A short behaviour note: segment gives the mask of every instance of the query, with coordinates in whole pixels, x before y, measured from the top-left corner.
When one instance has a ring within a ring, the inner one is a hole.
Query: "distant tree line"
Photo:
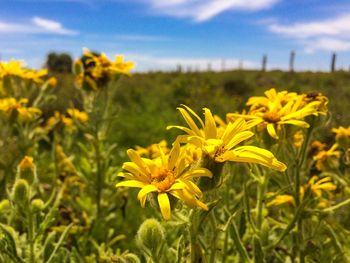
[[[73,61],[72,57],[69,54],[65,53],[60,53],[52,52],[47,55],[46,66],[48,69],[50,73],[72,73],[72,69]]]

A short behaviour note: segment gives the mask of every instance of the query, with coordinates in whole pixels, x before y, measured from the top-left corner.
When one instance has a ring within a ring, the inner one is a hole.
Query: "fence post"
[[[289,68],[290,72],[294,72],[294,68],[295,56],[295,52],[293,51],[291,51],[290,56],[289,64]]]
[[[336,54],[335,51],[332,55],[331,64],[331,72],[334,72],[336,68]]]
[[[266,71],[267,63],[267,58],[268,60],[267,55],[263,55],[262,62],[262,69],[261,69],[264,73]]]

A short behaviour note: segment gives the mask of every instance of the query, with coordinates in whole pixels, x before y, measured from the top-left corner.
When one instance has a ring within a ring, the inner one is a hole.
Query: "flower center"
[[[215,152],[214,157],[215,158],[220,156],[226,152],[226,150],[224,146],[221,146],[217,148]]]
[[[152,176],[152,184],[156,186],[157,187],[159,191],[164,192],[167,190],[174,184],[175,180],[175,176],[173,172],[169,170],[165,169],[164,169],[162,170],[161,170],[157,173],[153,175]]]
[[[266,122],[273,123],[278,123],[276,122],[280,121],[280,115],[278,113],[274,112],[266,112],[265,114],[264,112],[263,118]]]

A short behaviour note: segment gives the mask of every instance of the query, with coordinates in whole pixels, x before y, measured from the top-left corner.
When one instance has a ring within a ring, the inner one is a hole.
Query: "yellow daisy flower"
[[[286,170],[286,165],[277,160],[273,154],[269,151],[255,146],[237,146],[242,142],[254,136],[254,133],[249,130],[252,127],[257,124],[255,120],[246,121],[241,118],[227,124],[226,128],[223,132],[219,132],[213,116],[210,110],[204,107],[204,123],[202,120],[193,110],[183,104],[178,109],[189,127],[177,126],[170,126],[166,129],[177,128],[187,133],[188,134],[181,137],[182,140],[186,139],[189,143],[193,144],[202,149],[203,153],[208,156],[216,162],[222,163],[226,161],[254,163],[260,164],[280,171]],[[198,127],[191,115],[200,123],[201,128]]]
[[[285,91],[277,93],[274,89],[265,92],[266,97],[253,97],[249,99],[247,105],[251,107],[248,114],[230,113],[227,114],[227,118],[232,121],[238,118],[243,118],[247,120],[255,120],[260,126],[264,126],[271,137],[279,139],[278,133],[282,125],[289,124],[304,128],[308,128],[309,124],[303,120],[306,117],[312,115],[324,114],[323,110],[320,105],[325,101],[313,100],[306,103],[306,95],[298,95],[295,93],[289,93]]]
[[[153,158],[159,157],[161,156],[161,151],[164,153],[165,154],[167,154],[170,150],[167,145],[167,141],[163,140],[158,143],[152,144],[147,147],[144,148],[140,146],[135,146],[135,149],[137,153],[141,156],[146,156],[144,157],[155,159]],[[160,151],[160,148],[162,150]]]
[[[204,168],[188,169],[180,148],[180,144],[176,141],[173,146],[169,154],[170,155],[165,155],[160,148],[161,156],[160,158],[152,159],[141,158],[139,154],[133,149],[129,149],[127,153],[131,161],[123,164],[123,168],[126,172],[118,174],[128,180],[116,184],[116,187],[131,187],[142,188],[137,195],[142,207],[144,208],[148,193],[156,192],[158,202],[163,218],[167,220],[171,218],[171,210],[169,198],[169,195],[173,196],[181,200],[187,205],[191,207],[197,206],[205,210],[209,210],[207,206],[198,199],[202,197],[202,191],[190,180],[195,177],[211,177],[212,175],[210,171]]]
[[[0,111],[4,112],[6,118],[12,118],[12,116],[16,116],[16,119],[20,122],[28,122],[32,121],[40,116],[42,112],[41,111],[40,109],[33,107],[28,107],[24,106],[28,103],[28,99],[22,98],[24,99],[17,100],[14,98],[2,98],[4,99],[0,99]]]
[[[342,138],[350,138],[350,126],[346,128],[342,126],[337,127],[339,128],[334,128],[333,127],[332,132],[336,134],[336,137],[337,139]]]
[[[86,123],[87,122],[89,118],[87,113],[83,111],[79,111],[79,110],[74,108],[71,108],[67,109],[68,116],[69,114],[70,116],[70,117],[82,123]]]
[[[336,159],[340,158],[341,154],[341,152],[337,150],[338,146],[338,144],[334,144],[329,150],[322,150],[317,153],[313,158],[313,159],[316,163],[316,166],[317,170],[321,171],[325,171],[327,168],[327,161],[336,158]]]
[[[336,185],[332,183],[332,178],[330,177],[325,177],[320,179],[316,176],[314,176],[309,180],[308,185],[312,191],[317,197],[321,197],[322,195],[322,191],[327,192],[333,191],[336,189]]]

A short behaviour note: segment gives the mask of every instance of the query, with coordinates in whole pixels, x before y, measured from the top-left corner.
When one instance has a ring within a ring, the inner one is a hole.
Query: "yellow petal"
[[[216,139],[217,137],[217,130],[215,121],[212,114],[210,110],[206,108],[204,108],[205,122],[204,130],[205,134],[205,138],[208,139]]]
[[[116,184],[116,187],[131,187],[142,188],[146,185],[145,184],[139,181],[135,180],[130,180],[126,181],[123,181]]]
[[[186,110],[182,108],[178,107],[177,109],[178,109],[186,122],[191,130],[192,130],[195,134],[196,135],[200,136],[201,134],[200,130],[192,118]]]
[[[171,217],[171,209],[169,199],[167,194],[165,193],[159,193],[158,196],[158,201],[161,212],[162,215],[165,220],[169,220]]]
[[[279,139],[278,135],[277,134],[275,129],[274,124],[269,123],[268,125],[267,123],[267,130],[270,136],[274,138],[275,139]]]
[[[144,162],[136,151],[132,149],[128,149],[130,150],[127,150],[127,154],[132,162],[133,162],[140,168],[141,172],[145,174],[149,174],[149,170],[145,163]]]
[[[169,170],[173,170],[179,158],[180,150],[180,144],[176,141],[175,140],[173,147],[170,152],[169,154],[168,161],[168,168]]]
[[[138,198],[140,202],[142,207],[146,206],[145,205],[147,194],[151,192],[155,192],[158,191],[157,187],[153,185],[147,185],[143,187],[139,192],[137,198]]]

